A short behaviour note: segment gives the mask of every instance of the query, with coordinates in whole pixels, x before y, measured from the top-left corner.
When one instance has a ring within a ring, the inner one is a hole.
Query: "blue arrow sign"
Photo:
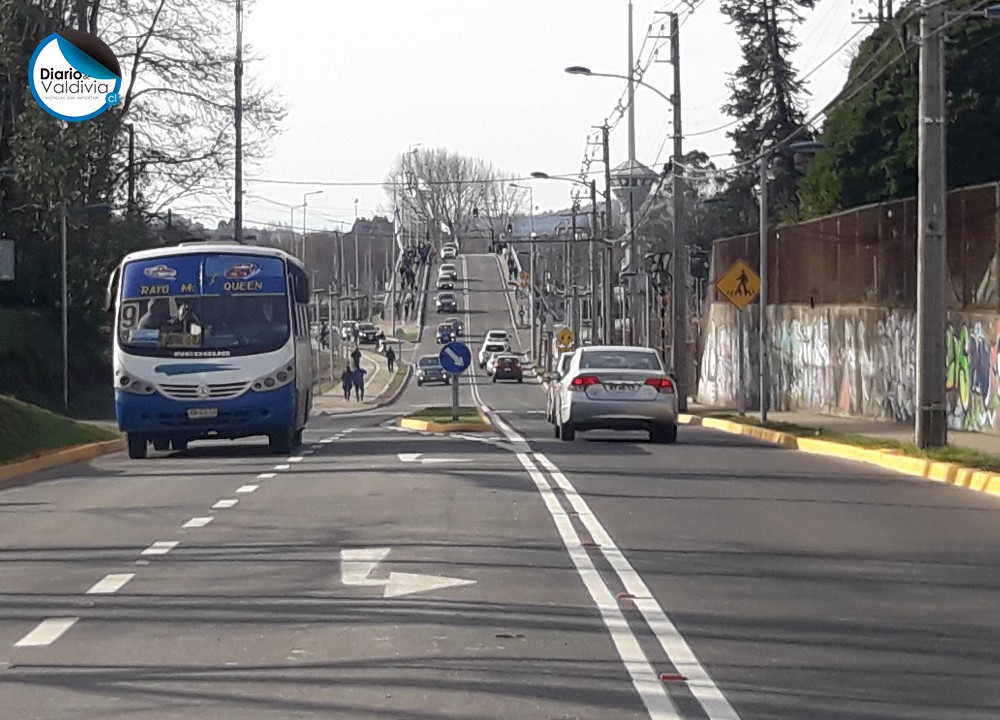
[[[472,357],[470,349],[466,344],[459,342],[448,342],[439,353],[439,359],[442,366],[449,374],[454,375],[462,374],[471,364]]]

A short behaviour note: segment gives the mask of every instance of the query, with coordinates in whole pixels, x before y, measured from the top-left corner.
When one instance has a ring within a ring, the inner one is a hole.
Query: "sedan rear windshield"
[[[580,360],[580,369],[624,369],[662,371],[663,369],[658,356],[652,352],[622,351],[603,351],[582,352]]]
[[[435,367],[440,365],[440,360],[436,357],[427,357],[421,358],[419,362],[419,366],[424,368]]]

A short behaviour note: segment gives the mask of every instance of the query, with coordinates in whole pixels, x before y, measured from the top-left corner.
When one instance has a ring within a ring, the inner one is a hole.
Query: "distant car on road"
[[[674,381],[661,362],[659,354],[653,348],[618,346],[585,346],[576,350],[561,381],[555,414],[554,435],[566,441],[574,440],[576,432],[596,429],[619,430],[647,430],[653,443],[675,443],[677,436],[677,393]]]
[[[421,386],[426,383],[439,382],[446,385],[450,384],[450,377],[441,365],[438,355],[427,355],[419,358],[416,373],[417,385]]]
[[[351,320],[346,320],[341,323],[340,332],[341,338],[346,341],[353,340],[357,335],[358,322]]]
[[[519,384],[523,382],[523,370],[519,358],[513,355],[507,354],[501,354],[493,356],[490,362],[492,369],[491,375],[494,383],[502,379],[516,380]]]
[[[453,313],[457,311],[457,302],[455,293],[448,291],[438,293],[435,304],[437,313]]]
[[[453,290],[455,281],[449,277],[443,275],[439,276],[436,282],[436,288],[439,290]]]
[[[440,255],[442,260],[452,260],[456,259],[457,255],[457,248],[452,245],[446,245],[442,247]]]
[[[456,339],[456,334],[451,323],[446,323],[438,324],[436,331],[436,342],[439,344],[445,344]]]
[[[480,368],[485,368],[490,355],[495,354],[510,353],[510,347],[507,343],[501,342],[488,342],[483,344],[479,352],[478,361]]]
[[[455,330],[456,336],[460,337],[464,335],[464,323],[458,318],[449,318],[446,322],[450,322]]]
[[[369,322],[358,323],[357,330],[357,338],[359,343],[366,344],[376,344],[378,333],[378,328],[373,324]]]
[[[506,330],[498,329],[492,329],[488,330],[484,339],[484,343],[489,342],[499,342],[510,343],[511,338],[509,334]]]
[[[556,408],[562,383],[565,377],[574,353],[572,352],[564,352],[559,356],[555,370],[549,374],[546,413],[546,420],[552,424],[555,420]]]
[[[458,280],[458,273],[455,264],[451,263],[443,263],[439,269],[439,277],[447,277],[453,280]]]

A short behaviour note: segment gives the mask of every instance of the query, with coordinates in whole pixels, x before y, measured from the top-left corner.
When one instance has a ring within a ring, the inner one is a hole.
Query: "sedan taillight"
[[[661,393],[674,393],[674,387],[673,383],[669,378],[663,377],[655,377],[653,378],[648,378],[645,382],[645,384],[655,387]]]
[[[597,376],[589,375],[581,375],[574,378],[568,385],[568,389],[572,391],[579,390],[584,390],[590,386],[600,384],[600,380]]]

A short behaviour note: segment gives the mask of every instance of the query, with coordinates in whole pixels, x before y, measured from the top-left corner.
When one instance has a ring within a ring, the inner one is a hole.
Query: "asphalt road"
[[[995,719],[1000,713],[1000,505],[995,498],[850,463],[787,451],[707,429],[682,427],[677,446],[650,445],[642,433],[586,433],[572,443],[555,440],[544,418],[544,390],[535,382],[494,384],[476,369],[461,387],[463,404],[482,403],[501,431],[491,436],[432,436],[391,426],[400,410],[450,401],[448,387],[409,387],[395,406],[371,413],[314,420],[299,455],[270,457],[260,443],[195,444],[186,453],[156,453],[144,462],[117,455],[40,474],[0,491],[0,718],[384,718],[388,720],[529,718],[840,719]],[[512,326],[496,259],[478,254],[460,262],[469,340],[476,342],[488,328]],[[437,351],[432,332],[426,332],[416,355]]]

